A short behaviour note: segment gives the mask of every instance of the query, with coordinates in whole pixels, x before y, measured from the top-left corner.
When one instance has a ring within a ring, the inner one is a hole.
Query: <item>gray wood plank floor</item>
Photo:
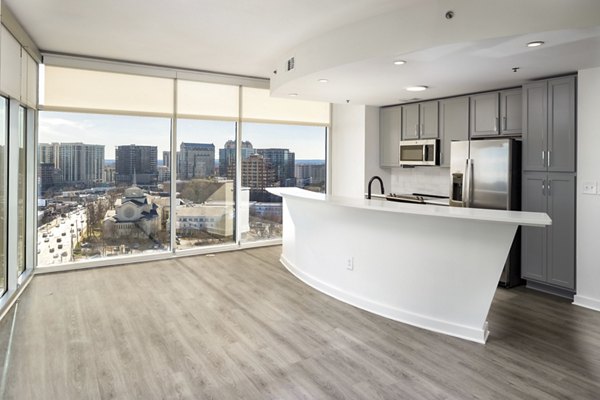
[[[573,306],[568,301],[520,288],[509,290],[498,289],[489,317],[491,336],[486,346],[418,329],[362,311],[317,292],[296,279],[279,264],[280,246],[141,264],[36,276],[20,300],[5,393],[0,394],[5,399],[412,399],[600,399],[600,313]],[[12,314],[0,323],[1,344],[9,333]]]

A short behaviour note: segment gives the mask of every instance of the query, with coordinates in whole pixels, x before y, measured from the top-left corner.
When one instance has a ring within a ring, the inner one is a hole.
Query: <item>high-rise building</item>
[[[222,149],[219,149],[219,176],[226,177],[233,180],[234,176],[227,173],[231,170],[235,172],[235,168],[231,169],[230,164],[235,166],[236,146],[236,142],[233,140],[228,140]],[[247,141],[243,141],[241,151],[242,160],[246,159],[251,155],[255,153],[251,142]]]
[[[247,159],[242,161],[242,186],[250,188],[253,191],[263,191],[267,187],[278,186],[274,184],[275,179],[274,170],[271,164],[264,156],[257,154],[252,154]],[[230,167],[235,168],[235,165]]]
[[[257,149],[256,153],[261,155],[272,165],[274,172],[274,182],[277,182],[277,185],[273,185],[271,186],[292,187],[296,185],[295,176],[295,153],[289,151],[289,149],[279,148],[270,148],[266,149]]]
[[[302,187],[309,184],[321,184],[325,182],[326,170],[325,163],[321,164],[297,164],[295,167],[295,176],[298,186]]]
[[[134,173],[135,175],[135,183],[141,185],[155,185],[158,179],[157,164],[157,146],[133,145],[116,146],[115,154],[116,158],[115,165],[115,179],[117,184],[123,184],[130,185],[134,183]]]
[[[214,144],[194,143],[181,143],[180,147],[179,174],[180,178],[186,180],[196,178],[202,178],[212,176],[214,176],[215,162],[215,149]]]
[[[59,180],[57,176],[52,183],[56,185],[58,180],[65,184],[83,184],[87,185],[101,182],[103,178],[104,156],[104,145],[99,145],[79,143],[40,143],[38,149],[38,158],[41,164],[51,164],[56,170],[60,170],[62,176]],[[49,178],[50,175],[55,176],[55,172],[50,173],[49,166],[44,166],[44,177]]]

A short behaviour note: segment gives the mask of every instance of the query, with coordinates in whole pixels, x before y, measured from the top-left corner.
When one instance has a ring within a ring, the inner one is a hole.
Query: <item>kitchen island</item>
[[[552,223],[547,214],[541,213],[448,207],[329,196],[296,188],[268,188],[269,192],[283,197],[283,245],[281,262],[292,274],[316,289],[340,300],[376,314],[426,329],[485,344],[488,334],[486,318],[505,262],[517,229],[519,225],[543,227]]]

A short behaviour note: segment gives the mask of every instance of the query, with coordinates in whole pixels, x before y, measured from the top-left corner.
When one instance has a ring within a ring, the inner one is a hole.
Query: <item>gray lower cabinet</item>
[[[452,141],[464,140],[468,140],[469,130],[469,97],[448,98],[439,102],[439,117],[440,121],[439,125],[440,131],[440,165],[446,167],[450,167],[450,149]]]
[[[552,225],[545,228],[523,227],[522,232],[522,278],[568,290],[575,290],[575,174],[563,173],[525,172],[523,176],[522,207],[523,211],[547,212],[552,220]]]
[[[399,166],[399,146],[401,130],[401,115],[402,109],[400,105],[395,107],[380,108],[380,165],[383,167],[390,167]]]

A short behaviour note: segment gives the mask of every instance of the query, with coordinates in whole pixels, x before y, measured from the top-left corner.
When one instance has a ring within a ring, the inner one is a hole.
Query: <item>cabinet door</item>
[[[399,147],[401,127],[401,107],[382,108],[380,112],[380,166],[399,166]]]
[[[420,139],[439,139],[439,116],[438,101],[431,101],[429,102],[425,102],[420,104]]]
[[[548,233],[547,246],[547,282],[568,289],[575,289],[575,175],[568,173],[550,173],[548,176],[549,186],[547,191],[548,195],[548,213],[552,219],[552,225],[546,228]]]
[[[547,228],[533,227],[522,227],[522,245],[521,250],[522,254],[521,273],[523,278],[528,279],[532,279],[543,282],[546,282],[546,261],[547,253],[546,248],[547,232]],[[547,173],[531,172],[523,173],[522,184],[522,210],[534,212],[546,212],[547,208],[547,199],[546,195]]]
[[[504,135],[518,135],[522,133],[522,90],[520,89],[509,90],[500,92],[500,113],[501,117],[500,122],[500,132]]]
[[[440,136],[441,140],[440,149],[440,165],[446,167],[450,167],[450,150],[452,141],[468,140],[469,128],[469,97],[459,97],[440,101]]]
[[[419,138],[419,104],[409,104],[411,105],[402,106],[402,140],[415,140]]]
[[[524,171],[546,171],[547,167],[546,161],[547,139],[547,81],[541,81],[527,84],[523,86],[523,133],[523,144],[522,163]]]
[[[487,93],[471,96],[470,103],[470,111],[471,115],[470,132],[471,137],[486,136],[491,136],[499,134],[499,116],[499,96],[498,92]]]
[[[555,172],[575,172],[575,154],[576,150],[575,135],[575,77],[569,77],[553,79],[548,81],[548,164],[548,171]]]

